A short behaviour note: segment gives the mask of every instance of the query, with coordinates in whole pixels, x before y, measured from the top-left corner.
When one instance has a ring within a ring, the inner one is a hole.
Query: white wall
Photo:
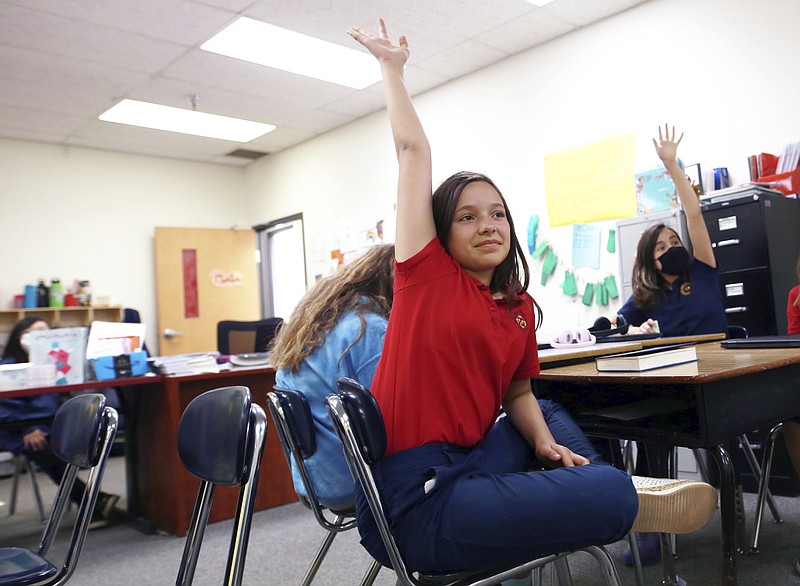
[[[138,309],[149,329],[147,344],[157,349],[155,277],[153,239],[155,226],[228,227],[245,220],[244,174],[239,168],[120,154],[0,139],[0,294],[0,308],[8,308],[27,283],[36,283],[36,279],[58,277],[66,287],[76,279],[90,279],[94,296],[108,296],[111,303]]]
[[[796,105],[800,74],[795,62],[800,49],[795,23],[800,22],[800,3],[778,0],[652,0],[625,13],[573,33],[415,98],[434,149],[434,176],[437,181],[462,168],[482,171],[493,177],[506,195],[523,239],[528,216],[539,213],[541,233],[569,258],[571,229],[548,229],[544,195],[543,156],[609,136],[635,132],[639,171],[657,165],[650,140],[658,124],[669,120],[688,132],[679,152],[686,163],[700,162],[704,168],[728,166],[733,182],[747,181],[746,156],[763,151],[779,153],[785,143],[800,139],[800,108]],[[37,278],[59,276],[67,285],[75,278],[90,278],[96,295],[108,295],[112,302],[139,309],[150,328],[156,327],[152,239],[155,226],[227,227],[237,223],[250,225],[304,212],[309,278],[329,270],[329,245],[375,220],[390,217],[396,183],[396,165],[384,111],[285,152],[261,160],[244,169],[0,140],[0,306],[8,307],[14,294]],[[544,334],[568,326],[589,325],[599,312],[560,294],[563,265],[545,289],[538,286],[541,262],[532,261],[532,292],[545,310]],[[616,259],[606,254],[602,271],[616,272]]]
[[[542,335],[566,327],[589,326],[600,313],[596,305],[586,310],[578,298],[566,298],[558,287],[571,258],[571,228],[549,229],[544,198],[543,157],[598,139],[633,132],[636,137],[636,171],[653,168],[659,163],[650,140],[659,124],[669,120],[687,133],[678,153],[687,164],[699,163],[705,168],[728,166],[733,184],[749,180],[746,156],[763,151],[779,154],[785,144],[800,139],[800,109],[797,105],[800,70],[794,65],[800,46],[795,24],[800,21],[800,3],[777,0],[655,0],[414,98],[433,147],[435,183],[461,168],[485,172],[495,180],[507,198],[523,243],[528,217],[535,212],[541,217],[539,235],[549,238],[565,260],[545,289],[538,284],[542,260],[532,262],[532,293],[546,311]],[[263,221],[303,211],[309,255],[309,279],[325,269],[328,246],[342,227],[354,229],[392,207],[396,182],[396,165],[384,111],[255,164],[246,169],[250,216]],[[604,253],[600,273],[617,272],[616,257]]]

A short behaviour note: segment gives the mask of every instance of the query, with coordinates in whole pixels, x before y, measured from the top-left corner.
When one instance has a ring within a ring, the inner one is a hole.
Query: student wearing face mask
[[[727,324],[717,276],[716,263],[709,234],[704,221],[696,194],[677,162],[676,152],[683,135],[675,142],[675,131],[665,126],[664,131],[659,128],[659,141],[653,140],[656,151],[672,178],[685,213],[689,237],[694,255],[689,253],[674,230],[662,224],[653,225],[643,233],[639,241],[632,276],[633,293],[619,312],[631,326],[629,333],[648,333],[656,331],[654,321],[658,321],[658,330],[665,336],[682,336],[726,332]]]
[[[698,198],[677,160],[677,148],[683,138],[683,134],[675,141],[675,130],[665,125],[664,129],[659,128],[659,139],[653,141],[657,153],[673,180],[685,214],[693,255],[688,252],[677,233],[662,223],[649,227],[640,238],[632,274],[633,293],[618,312],[630,326],[628,334],[660,332],[665,336],[685,336],[726,332],[727,324],[710,236],[702,216]],[[665,470],[668,449],[664,446],[638,443],[636,475],[657,476]],[[659,553],[659,539],[657,534],[637,534],[642,561],[656,561]],[[622,558],[626,564],[633,563],[629,552]]]
[[[66,467],[65,463],[53,453],[49,441],[50,420],[54,417],[61,403],[61,397],[57,392],[37,395],[11,398],[0,400],[0,422],[3,426],[0,430],[0,451],[7,451],[16,454],[23,453],[53,480],[58,485]],[[39,318],[28,317],[22,319],[12,328],[0,360],[0,364],[24,363],[29,361],[30,336],[33,331],[50,329],[47,322]],[[120,496],[100,492],[90,525],[90,530],[108,525],[108,518]],[[70,498],[78,504],[84,492],[84,485],[80,479],[76,479]],[[12,422],[19,422],[18,426],[6,425]]]

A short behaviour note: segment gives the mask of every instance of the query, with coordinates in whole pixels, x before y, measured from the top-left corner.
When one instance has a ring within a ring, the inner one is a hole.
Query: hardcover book
[[[640,372],[654,369],[697,361],[696,344],[680,344],[678,345],[658,346],[640,350],[596,358],[596,367],[598,371],[607,372]]]

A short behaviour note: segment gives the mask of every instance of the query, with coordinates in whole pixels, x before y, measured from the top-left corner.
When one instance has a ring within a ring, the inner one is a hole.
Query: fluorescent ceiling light
[[[301,75],[361,90],[381,80],[380,68],[376,59],[369,54],[271,25],[260,21],[242,17],[224,29],[200,47],[205,50]]]
[[[544,6],[554,1],[555,0],[527,0],[528,2],[540,7]]]
[[[99,120],[155,129],[239,142],[248,142],[275,129],[274,125],[233,118],[196,111],[127,99],[125,99],[99,116]]]

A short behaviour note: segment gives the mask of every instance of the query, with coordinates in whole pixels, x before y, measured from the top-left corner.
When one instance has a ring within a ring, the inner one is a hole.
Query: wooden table
[[[153,375],[69,385],[23,389],[0,392],[0,399],[41,394],[60,393],[115,387],[120,389],[126,404],[123,414],[127,419],[126,442],[125,446],[128,513],[132,518],[142,519],[153,527],[181,536],[187,532],[200,480],[184,470],[177,453],[177,432],[183,410],[193,398],[210,389],[226,386],[241,385],[249,387],[254,401],[266,409],[266,394],[274,384],[274,369],[267,367],[254,368],[238,368],[220,373],[185,376],[171,376]],[[255,511],[297,501],[291,475],[272,422],[268,417],[267,438],[260,472]],[[210,515],[209,522],[232,518],[236,511],[238,488],[218,487]]]
[[[736,525],[734,464],[724,444],[739,435],[800,414],[800,352],[796,349],[723,349],[717,341],[697,345],[698,362],[637,373],[598,372],[593,361],[543,370],[533,383],[538,398],[551,398],[565,405],[583,429],[590,435],[663,443],[673,446],[708,449],[719,465],[721,476],[721,508],[723,551],[722,568],[722,584],[735,585],[737,581],[735,534]]]
[[[271,367],[239,368],[219,373],[183,376],[164,376],[160,385],[142,387],[136,394],[135,445],[132,456],[134,473],[128,485],[132,506],[128,507],[131,514],[146,519],[158,528],[180,536],[185,534],[189,525],[200,481],[184,469],[180,461],[177,449],[178,426],[184,409],[193,398],[210,389],[239,385],[247,386],[251,391],[253,401],[266,409],[266,394],[273,388],[275,370]],[[260,470],[255,511],[286,504],[297,500],[289,470],[273,422],[268,418],[267,438]],[[218,487],[215,494],[209,522],[232,518],[237,506],[238,488]]]

